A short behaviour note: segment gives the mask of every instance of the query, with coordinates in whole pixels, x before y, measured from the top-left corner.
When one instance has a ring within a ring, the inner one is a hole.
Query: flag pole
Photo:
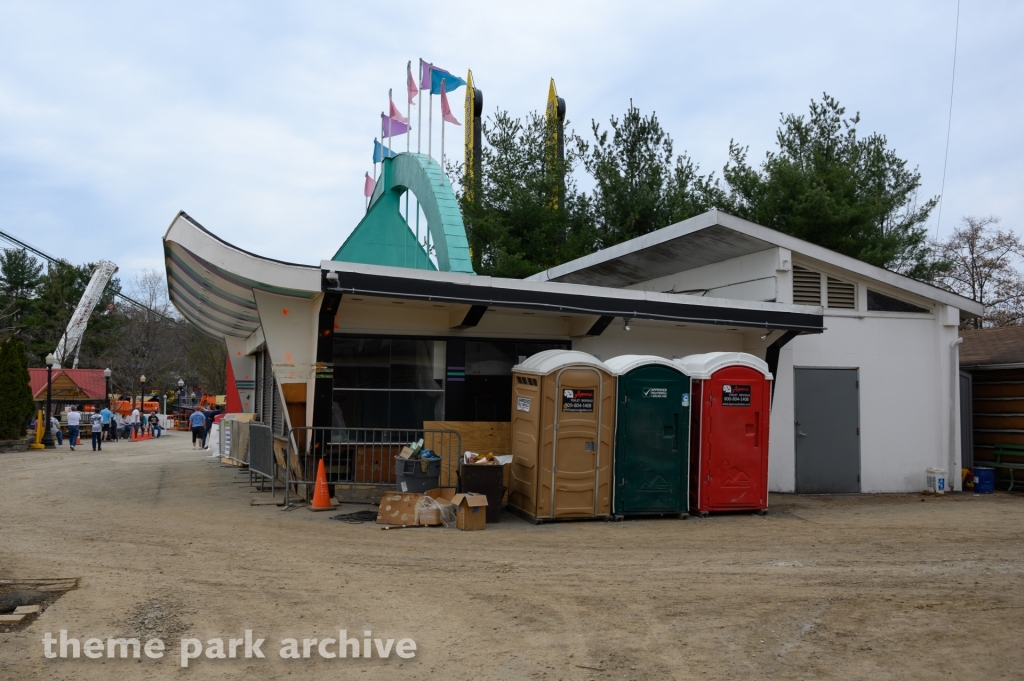
[[[444,174],[444,156],[445,126],[445,122],[443,108],[443,100],[442,103],[441,137],[440,166],[441,164],[442,179]],[[442,77],[441,86],[441,90],[443,94],[445,90],[446,79]]]
[[[419,89],[418,114],[418,123],[417,146],[417,153],[421,153],[421,143],[422,121],[422,71],[423,61],[420,57],[419,61],[420,63],[418,76],[420,81],[418,84]]]
[[[407,132],[407,153],[411,152],[411,98],[409,97],[408,86],[408,81],[411,80],[411,60],[407,62],[407,118],[407,122],[410,128]],[[409,192],[407,189],[405,193],[406,199],[406,221],[408,225],[410,215],[410,201]]]
[[[432,64],[428,64],[429,95],[428,114],[428,156],[432,157],[432,99],[433,95],[432,90]]]

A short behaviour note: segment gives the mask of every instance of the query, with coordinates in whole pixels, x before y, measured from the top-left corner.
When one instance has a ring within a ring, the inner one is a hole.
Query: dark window
[[[867,307],[869,311],[880,311],[914,313],[929,313],[930,310],[868,289],[867,294]]]
[[[387,339],[335,338],[335,348],[333,428],[420,428],[424,420],[444,420],[445,341],[413,339]]]
[[[371,389],[388,389],[390,382],[391,341],[387,339],[361,339],[339,338],[335,340],[335,360],[334,367],[335,387]]]

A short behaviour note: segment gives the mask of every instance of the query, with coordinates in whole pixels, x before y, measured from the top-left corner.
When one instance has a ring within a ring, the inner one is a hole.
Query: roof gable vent
[[[827,277],[827,307],[837,309],[855,309],[855,284],[830,277]]]
[[[817,306],[821,305],[821,277],[820,273],[812,271],[798,265],[793,264],[793,300],[794,304],[803,305],[810,305]]]

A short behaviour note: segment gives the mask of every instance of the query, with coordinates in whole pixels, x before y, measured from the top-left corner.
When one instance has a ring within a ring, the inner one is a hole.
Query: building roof
[[[165,263],[170,300],[182,315],[210,336],[221,338],[228,336],[247,339],[260,325],[253,289],[282,295],[309,299],[320,292],[320,273],[317,267],[288,263],[256,255],[232,245],[218,238],[183,211],[177,215],[164,236]]]
[[[793,252],[941,303],[950,305],[970,315],[981,316],[984,311],[983,306],[969,299],[780,232],[715,209],[681,222],[602,250],[529,277],[533,281],[555,281],[617,287],[622,287],[777,247],[788,249]]]
[[[569,315],[597,315],[604,318],[646,319],[659,321],[766,329],[782,329],[814,333],[824,331],[822,307],[692,296],[597,286],[500,278],[451,272],[439,272],[324,260],[321,265],[324,271],[324,291],[386,298],[466,304],[482,308],[509,308],[553,312]],[[327,278],[328,274],[338,276],[336,281]]]
[[[1024,366],[1024,326],[1005,327],[973,330],[963,330],[959,333],[964,340],[959,349],[960,365],[966,367],[1012,368],[1018,366]]]
[[[62,369],[52,370],[51,385],[64,383],[58,380],[65,375],[88,399],[104,399],[106,395],[106,383],[103,369]],[[30,386],[33,396],[37,399],[45,399],[47,382],[47,368],[29,368]],[[57,395],[58,399],[81,399],[81,396],[65,397]]]

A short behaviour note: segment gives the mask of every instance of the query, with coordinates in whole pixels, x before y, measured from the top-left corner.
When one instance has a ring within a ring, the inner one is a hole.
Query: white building
[[[983,314],[980,304],[718,211],[713,211],[522,280],[328,260],[316,265],[293,265],[258,256],[218,239],[186,214],[178,214],[164,238],[170,297],[181,313],[210,335],[225,340],[233,378],[227,398],[274,426],[279,462],[288,432],[296,427],[417,429],[427,422],[507,422],[511,419],[512,366],[537,351],[559,347],[585,351],[604,359],[623,354],[653,354],[668,358],[712,351],[744,351],[765,359],[775,377],[769,460],[770,489],[782,492],[913,492],[924,488],[926,467],[945,467],[951,484],[959,487],[960,460],[957,331],[962,318]],[[364,470],[357,461],[346,479],[357,483]],[[450,240],[462,228],[460,221],[446,233]]]
[[[976,302],[719,211],[715,210],[530,277],[533,281],[569,283],[667,293],[688,299],[705,297],[793,305],[823,306],[825,333],[798,335],[780,349],[775,374],[770,460],[770,490],[782,492],[911,492],[924,489],[926,467],[946,468],[951,486],[960,489],[958,326],[963,319],[982,315],[983,307]],[[631,351],[620,333],[616,338],[582,339],[573,348],[608,356]],[[764,340],[745,334],[723,350],[740,349],[764,357],[768,344],[784,335],[778,331]],[[668,356],[691,350],[654,345],[644,351]]]

